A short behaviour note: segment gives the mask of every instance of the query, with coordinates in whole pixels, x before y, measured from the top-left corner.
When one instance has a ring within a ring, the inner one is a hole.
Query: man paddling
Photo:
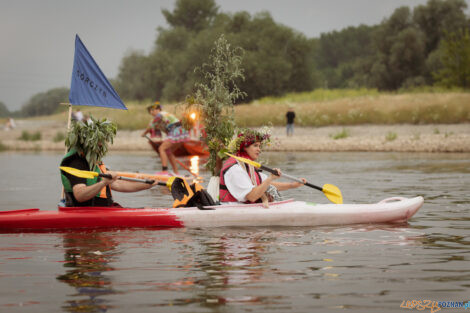
[[[158,182],[151,184],[118,180],[119,176],[107,171],[102,160],[108,149],[108,144],[113,142],[113,139],[116,134],[116,125],[108,120],[96,120],[92,117],[87,121],[74,121],[68,133],[65,141],[68,151],[62,160],[60,165],[87,171],[93,171],[99,173],[106,173],[111,175],[112,179],[97,177],[91,179],[79,178],[61,170],[61,178],[65,193],[65,202],[66,206],[91,206],[100,207],[113,206],[117,205],[112,198],[111,190],[123,192],[134,192],[150,188]]]

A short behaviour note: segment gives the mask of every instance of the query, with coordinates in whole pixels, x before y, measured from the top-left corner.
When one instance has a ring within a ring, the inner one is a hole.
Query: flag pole
[[[62,105],[68,105],[69,109],[68,110],[67,129],[67,134],[70,129],[72,113],[72,104],[70,103],[59,103]],[[65,201],[65,192],[63,184],[62,187],[61,196],[61,200],[64,199]],[[67,153],[67,148],[65,145],[65,153]]]

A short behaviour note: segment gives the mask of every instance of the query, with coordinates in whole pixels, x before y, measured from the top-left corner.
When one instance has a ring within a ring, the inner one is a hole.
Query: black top
[[[295,112],[291,111],[289,111],[286,113],[287,123],[289,124],[293,124],[294,122],[295,116]]]
[[[97,207],[104,206],[110,206],[114,204],[111,197],[110,189],[108,185],[106,191],[108,198],[95,197],[89,200],[83,202],[79,202],[74,198],[73,192],[68,192],[66,202],[67,206],[93,206]],[[81,170],[89,171],[90,169],[88,163],[85,158],[75,155],[62,164],[62,166],[66,166],[74,168]],[[66,176],[70,182],[72,188],[78,184],[86,184],[86,179],[75,176],[65,172],[61,172]],[[98,177],[98,183],[102,179]]]

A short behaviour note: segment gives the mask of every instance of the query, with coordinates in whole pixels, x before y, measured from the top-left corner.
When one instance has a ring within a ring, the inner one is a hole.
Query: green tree
[[[200,69],[205,80],[196,84],[196,92],[194,97],[189,102],[189,109],[195,109],[200,112],[205,129],[206,135],[204,139],[208,146],[210,152],[210,156],[206,166],[211,172],[213,176],[218,176],[221,164],[218,155],[219,151],[225,147],[233,136],[235,124],[234,120],[233,105],[237,99],[246,95],[237,87],[237,81],[244,78],[243,71],[241,67],[243,50],[239,48],[232,49],[223,34],[215,43],[215,47],[210,56],[211,63],[205,65]]]
[[[151,72],[149,69],[150,63],[148,57],[141,52],[136,51],[132,51],[122,59],[116,83],[116,88],[119,92],[120,96],[127,99],[143,100],[149,97],[149,90],[151,90]]]
[[[317,42],[314,56],[323,80],[322,87],[333,88],[356,87],[366,85],[365,75],[370,71],[367,67],[370,67],[368,60],[372,58],[375,54],[376,49],[373,45],[373,35],[377,28],[376,26],[369,26],[361,25],[357,27],[349,27],[339,31],[335,31],[321,34]]]
[[[187,94],[192,93],[195,83],[201,79],[201,73],[195,72],[195,68],[209,62],[209,57],[213,43],[224,33],[227,40],[235,46],[239,46],[245,50],[245,54],[242,65],[248,74],[245,81],[239,81],[239,87],[249,95],[243,100],[248,101],[268,95],[280,95],[286,92],[311,90],[315,83],[314,61],[311,42],[304,36],[287,27],[277,24],[268,13],[261,13],[252,17],[246,12],[239,12],[232,15],[221,13],[214,15],[217,10],[205,10],[206,7],[213,7],[214,0],[201,0],[197,1],[177,1],[174,12],[165,14],[170,28],[159,28],[154,48],[148,56],[140,55],[130,55],[123,60],[118,78],[118,93],[126,98],[142,99],[151,98],[166,101],[182,101]],[[203,14],[205,23],[198,23],[198,27],[188,24],[181,12],[188,12],[193,10],[211,13]]]
[[[426,55],[437,49],[440,41],[444,37],[446,32],[453,32],[464,27],[468,24],[465,12],[467,5],[464,0],[430,0],[424,5],[420,5],[415,8],[413,12],[413,20],[425,34],[426,42]]]
[[[401,87],[408,86],[421,81],[420,76],[423,69],[425,57],[425,36],[419,29],[414,26],[410,9],[407,7],[402,7],[395,10],[391,17],[383,22],[381,26],[377,31],[375,37],[375,41],[377,49],[377,54],[371,69],[371,73],[370,77],[371,85],[380,89],[391,90],[395,90]]]
[[[20,112],[22,116],[32,116],[49,115],[57,111],[60,103],[68,102],[69,89],[64,87],[65,88],[57,88],[51,89],[46,92],[33,95],[27,103],[22,107]]]
[[[4,103],[0,101],[0,117],[6,117],[10,116],[10,112]]]
[[[175,28],[180,27],[196,32],[209,27],[216,16],[218,12],[218,8],[214,0],[177,0],[173,12],[163,9],[162,12],[166,19],[169,25]]]
[[[468,29],[458,31],[458,32],[449,33],[441,43],[441,55],[442,69],[434,73],[434,77],[437,83],[444,86],[449,87],[455,86],[470,89],[470,34]]]

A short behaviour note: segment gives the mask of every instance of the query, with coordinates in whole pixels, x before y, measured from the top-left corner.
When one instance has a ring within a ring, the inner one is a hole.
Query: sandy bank
[[[315,128],[311,127],[296,127],[293,137],[286,137],[284,127],[273,128],[274,143],[266,150],[277,151],[396,151],[419,152],[470,152],[470,124],[458,124],[442,125],[376,125],[344,126],[331,126]],[[64,132],[66,127],[65,123],[61,123],[45,121],[35,121],[21,120],[17,122],[17,128],[9,131],[0,130],[0,142],[11,150],[64,150],[64,142],[54,142],[53,138],[60,132]],[[146,140],[140,136],[141,131],[119,131],[110,150],[125,151],[147,151],[151,149]],[[30,133],[41,132],[41,141],[25,141],[17,139],[21,136],[22,130]],[[338,139],[332,138],[345,130],[348,135],[344,138]]]

